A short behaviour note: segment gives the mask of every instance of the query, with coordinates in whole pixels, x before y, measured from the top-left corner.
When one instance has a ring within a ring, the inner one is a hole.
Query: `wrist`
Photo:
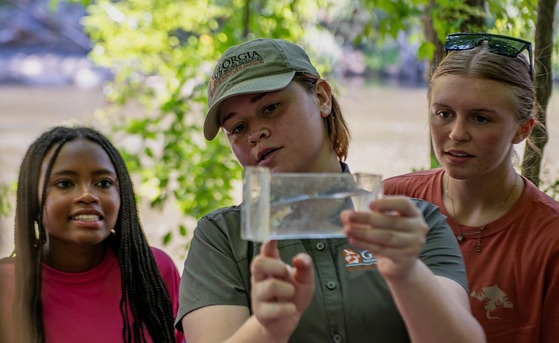
[[[416,257],[409,265],[402,269],[397,272],[394,272],[383,275],[384,278],[388,284],[397,285],[401,287],[413,285],[417,280],[417,275],[419,272],[421,261]]]
[[[266,325],[259,321],[255,315],[251,315],[253,316],[249,319],[254,321],[254,325],[255,325],[258,332],[257,337],[259,337],[256,341],[275,343],[287,343],[290,337],[278,337],[278,335],[271,332]]]

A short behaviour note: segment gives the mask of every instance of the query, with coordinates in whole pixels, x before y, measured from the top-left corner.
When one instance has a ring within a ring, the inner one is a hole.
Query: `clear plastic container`
[[[347,173],[270,173],[269,169],[260,167],[248,167],[244,169],[243,184],[243,198],[241,220],[241,237],[246,240],[259,241],[290,239],[303,239],[344,237],[340,216],[341,211],[348,209],[354,209],[360,211],[367,211],[370,202],[383,196],[382,177],[376,174],[360,173],[353,174]]]

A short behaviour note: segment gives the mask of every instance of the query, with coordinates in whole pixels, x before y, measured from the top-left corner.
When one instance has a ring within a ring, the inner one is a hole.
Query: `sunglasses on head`
[[[529,55],[529,63],[530,75],[533,80],[532,44],[528,41],[508,36],[486,33],[455,33],[447,36],[444,47],[447,52],[451,50],[469,50],[481,45],[486,40],[490,52],[504,56],[511,57],[516,57],[526,49]]]

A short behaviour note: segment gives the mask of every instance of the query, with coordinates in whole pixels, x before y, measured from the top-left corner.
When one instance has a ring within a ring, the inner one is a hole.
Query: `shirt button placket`
[[[324,298],[324,308],[327,322],[332,331],[330,331],[332,343],[340,343],[344,341],[343,337],[343,332],[345,329],[343,317],[343,306],[341,303],[341,293],[338,288],[338,282],[335,262],[330,255],[330,250],[326,242],[322,241],[314,241],[311,245],[315,253],[316,273],[318,274]]]

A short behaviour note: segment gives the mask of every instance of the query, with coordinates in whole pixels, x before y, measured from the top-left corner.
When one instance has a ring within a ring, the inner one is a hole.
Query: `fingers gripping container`
[[[383,196],[382,177],[376,174],[360,173],[355,174],[345,173],[271,173],[268,168],[256,167],[248,167],[244,169],[243,180],[243,202],[241,206],[241,237],[246,240],[257,241],[292,239],[311,239],[344,237],[340,214],[343,210],[352,209],[359,211],[368,211],[370,202]]]

